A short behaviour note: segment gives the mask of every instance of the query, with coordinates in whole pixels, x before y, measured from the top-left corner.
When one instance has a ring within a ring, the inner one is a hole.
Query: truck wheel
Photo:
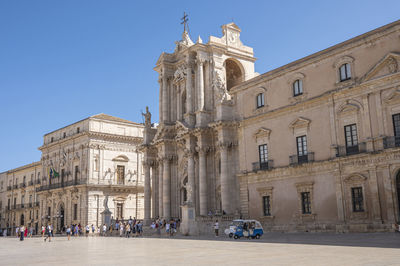
[[[230,233],[229,236],[229,238],[232,238],[233,237],[233,233]]]
[[[238,239],[239,237],[236,235],[234,235],[234,239]]]
[[[260,235],[258,234],[257,233],[255,237],[257,238],[255,239],[260,239]]]

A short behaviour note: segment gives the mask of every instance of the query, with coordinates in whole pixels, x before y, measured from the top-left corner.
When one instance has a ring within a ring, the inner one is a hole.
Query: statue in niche
[[[218,102],[223,103],[228,101],[231,100],[231,96],[227,91],[225,83],[221,77],[220,73],[216,71],[215,72],[213,82],[213,86],[216,99]]]
[[[149,109],[147,105],[146,108],[146,113],[142,113],[142,117],[143,115],[145,119],[145,127],[147,128],[151,128],[151,112],[150,114]]]

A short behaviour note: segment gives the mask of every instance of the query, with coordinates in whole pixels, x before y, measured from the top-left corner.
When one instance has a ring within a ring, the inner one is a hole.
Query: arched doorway
[[[400,171],[399,171],[396,177],[396,186],[397,198],[398,214],[397,221],[400,221]]]
[[[62,202],[59,206],[57,214],[57,230],[58,232],[62,232],[64,230],[65,224],[65,214],[64,205]]]
[[[232,59],[228,59],[225,61],[226,79],[226,83],[228,92],[232,87],[233,87],[239,84],[244,81],[244,74],[238,62],[237,62]]]

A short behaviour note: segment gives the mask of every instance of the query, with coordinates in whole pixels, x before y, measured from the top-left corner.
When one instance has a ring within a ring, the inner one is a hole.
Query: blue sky
[[[42,0],[0,0],[0,89],[1,95],[0,114],[0,172],[8,170],[40,159],[40,153],[37,148],[42,144],[42,137],[46,133],[97,113],[105,113],[138,122],[142,122],[141,112],[147,104],[153,114],[153,119],[158,120],[158,90],[157,75],[153,68],[158,57],[163,51],[172,52],[174,48],[174,41],[179,40],[182,32],[180,19],[185,10],[189,15],[189,26],[192,39],[196,40],[199,34],[205,43],[210,35],[221,36],[220,26],[233,20],[242,30],[241,39],[244,44],[253,47],[257,58],[256,71],[262,73],[399,19],[400,1],[216,1],[174,1],[70,0],[66,1]]]

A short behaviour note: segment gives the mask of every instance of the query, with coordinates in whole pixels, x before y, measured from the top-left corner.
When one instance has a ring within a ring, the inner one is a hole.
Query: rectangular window
[[[260,108],[264,106],[264,95],[263,93],[259,93],[256,98],[256,104],[257,108]]]
[[[362,187],[353,187],[355,188],[351,188],[352,196],[353,213],[354,212],[364,212],[363,199]]]
[[[263,145],[259,145],[259,157],[260,169],[267,169],[268,167],[268,153],[267,144],[261,144]]]
[[[311,214],[311,207],[310,192],[301,192],[301,197],[302,209],[302,213],[305,214]]]
[[[8,205],[7,203],[8,209],[9,211],[11,208],[11,200],[9,197],[8,201]]]
[[[81,128],[77,127],[77,133],[80,133],[80,129]]]
[[[357,128],[356,124],[352,124],[344,127],[346,143],[346,152],[347,154],[351,154],[358,153],[359,151],[358,145]]]
[[[48,207],[48,217],[51,218],[51,207]]]
[[[345,63],[347,64],[343,64],[339,69],[340,79],[340,81],[344,81],[350,79],[351,77],[351,72],[350,65],[349,63]]]
[[[305,135],[304,136],[300,136],[296,138],[297,147],[298,163],[307,162],[308,160],[308,158],[307,153],[308,155],[307,148],[307,139]]]
[[[303,93],[303,91],[302,80],[296,80],[295,82],[294,80],[293,87],[293,95],[295,96],[302,95]]]
[[[117,203],[117,218],[122,219],[123,219],[123,203]]]
[[[394,132],[395,141],[395,145],[396,147],[400,146],[400,114],[395,114],[392,116]]]
[[[125,184],[124,183],[125,169],[125,167],[124,166],[118,165],[117,166],[117,183],[121,185]]]
[[[73,217],[74,220],[77,220],[78,206],[78,204],[74,204]]]
[[[271,211],[270,200],[270,196],[263,196],[263,212],[264,216],[271,216]]]
[[[75,183],[77,183],[78,179],[79,167],[77,164],[75,167],[74,175]]]
[[[65,173],[65,169],[61,169],[61,182],[62,186],[64,183]]]
[[[66,138],[66,132],[63,133],[63,138]]]

